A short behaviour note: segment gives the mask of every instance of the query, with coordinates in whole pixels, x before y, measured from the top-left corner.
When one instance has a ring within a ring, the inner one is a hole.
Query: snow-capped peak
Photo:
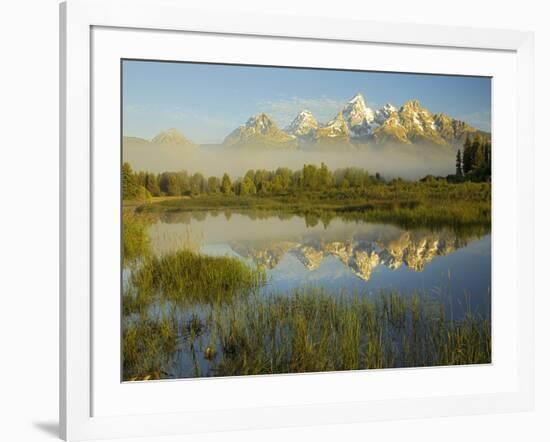
[[[398,109],[390,103],[387,103],[382,107],[375,112],[375,121],[378,125],[382,125],[390,116],[398,111]]]
[[[398,109],[393,105],[390,103],[386,103],[381,109],[379,110],[387,113],[397,112]]]
[[[358,93],[347,103],[342,112],[344,117],[350,126],[360,125],[365,122],[370,123],[374,120],[374,111],[366,105],[364,98],[362,94]]]
[[[306,118],[313,117],[312,113],[307,109],[305,109],[299,112],[298,117]]]
[[[348,103],[361,103],[364,107],[365,105],[364,96],[360,93],[358,93],[348,101],[350,102]]]
[[[264,113],[261,113],[250,117],[244,125],[249,128],[253,128],[256,132],[260,133],[264,133],[268,131],[274,124],[274,123],[268,115]]]
[[[352,134],[358,137],[369,135],[372,129],[371,126],[375,119],[375,112],[366,105],[363,95],[358,93],[346,104],[342,111],[343,116],[349,127]]]
[[[422,109],[420,103],[418,99],[412,99],[410,100],[409,100],[403,104],[402,109],[416,111],[418,111]]]
[[[302,137],[312,135],[319,125],[317,121],[310,111],[305,109],[298,114],[292,122],[285,130],[288,133],[298,137]]]
[[[318,129],[316,134],[317,138],[323,139],[332,138],[343,137],[347,139],[349,135],[349,129],[342,112],[339,112],[333,119],[323,126]]]

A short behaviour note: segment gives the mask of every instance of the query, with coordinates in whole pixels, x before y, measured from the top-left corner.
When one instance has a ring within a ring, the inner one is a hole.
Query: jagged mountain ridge
[[[370,134],[375,123],[375,111],[366,105],[364,98],[361,94],[357,94],[345,105],[342,111],[342,115],[349,129],[350,136],[357,138],[361,138],[366,137]]]
[[[441,113],[433,114],[415,99],[407,101],[398,109],[389,102],[376,111],[367,105],[363,96],[360,92],[350,99],[334,118],[325,124],[321,124],[308,109],[301,110],[291,124],[282,131],[267,114],[262,113],[252,117],[245,124],[234,130],[224,141],[224,145],[236,146],[265,145],[269,147],[300,147],[320,145],[385,144],[427,144],[439,146],[458,147],[462,145],[467,136],[474,136],[478,134],[486,139],[490,135],[463,122]]]
[[[319,127],[319,123],[318,122],[310,111],[306,109],[304,109],[297,115],[290,125],[285,128],[285,132],[292,135],[301,140],[311,140],[315,133]]]
[[[376,110],[368,106],[362,94],[353,96],[333,118],[325,124],[320,124],[311,111],[305,109],[299,112],[292,122],[283,131],[269,115],[262,113],[252,116],[243,124],[226,136],[222,143],[223,147],[247,147],[277,149],[313,148],[323,146],[351,146],[367,144],[381,145],[420,144],[447,147],[461,147],[467,137],[481,136],[483,138],[490,138],[490,134],[475,128],[462,121],[442,113],[434,114],[422,106],[418,100],[414,99],[408,101],[398,108],[389,103]],[[150,140],[134,137],[124,137],[124,144],[154,144],[192,147],[197,146],[177,130],[172,128],[160,133]]]
[[[279,128],[275,122],[265,113],[260,114],[250,117],[245,124],[238,127],[225,138],[223,142],[224,146],[251,146],[296,148],[296,138],[288,134]]]
[[[315,143],[320,144],[347,144],[350,140],[350,130],[342,111],[336,115],[336,117],[325,125],[317,129],[314,138]]]

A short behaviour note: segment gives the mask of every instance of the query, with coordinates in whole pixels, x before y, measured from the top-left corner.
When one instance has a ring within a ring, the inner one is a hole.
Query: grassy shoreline
[[[231,376],[393,368],[482,364],[491,363],[491,326],[489,317],[470,311],[458,320],[445,316],[443,302],[418,293],[407,297],[396,291],[382,291],[372,296],[339,296],[316,287],[303,287],[283,296],[275,293],[265,299],[255,295],[240,297],[231,304],[211,303],[203,315],[191,313],[184,319],[174,313],[175,306],[165,307],[160,316],[154,320],[146,316],[125,323],[123,327],[124,381],[148,378],[166,379],[176,377]],[[174,373],[173,360],[183,354],[193,364],[182,372]]]
[[[218,193],[176,197],[154,197],[148,202],[123,202],[124,263],[130,270],[123,295],[123,380],[131,380],[284,373],[491,363],[491,317],[470,311],[458,319],[446,316],[444,301],[423,295],[388,291],[374,294],[357,293],[346,296],[316,287],[303,287],[287,292],[259,297],[258,288],[266,283],[262,269],[248,267],[233,257],[210,257],[186,250],[153,256],[147,236],[147,227],[165,213],[218,211],[281,216],[296,215],[303,217],[308,226],[321,222],[327,225],[336,217],[345,221],[390,223],[403,228],[451,228],[458,233],[487,233],[491,227],[491,188],[489,183],[433,184],[413,184],[373,186],[363,191],[333,191],[270,195],[239,195]],[[181,364],[182,358],[187,361],[184,369]]]
[[[326,223],[337,217],[350,221],[383,222],[394,224],[404,228],[425,227],[431,228],[450,227],[458,231],[462,230],[491,229],[491,200],[485,195],[465,199],[459,192],[450,192],[444,195],[429,195],[415,198],[411,195],[404,194],[389,198],[347,195],[329,195],[314,193],[298,195],[263,196],[205,195],[155,200],[135,207],[136,213],[151,214],[166,212],[215,211],[258,212],[281,212],[305,217],[308,224],[314,225],[320,221]]]
[[[445,298],[416,293],[409,294],[381,290],[374,295],[361,292],[348,293],[344,287],[337,293],[315,286],[305,286],[283,293],[259,294],[259,288],[266,284],[265,274],[261,270],[246,266],[236,258],[206,256],[185,250],[157,257],[146,257],[140,266],[135,268],[127,281],[123,297],[123,380],[158,379],[180,377],[225,376],[367,369],[491,363],[491,334],[490,317],[468,310],[458,319],[446,315]],[[174,373],[173,362],[182,355],[193,364],[183,372]]]
[[[148,201],[142,202],[141,206],[156,209],[202,210],[206,209],[279,207],[285,205],[303,208],[313,204],[324,209],[333,209],[393,206],[405,206],[412,207],[423,204],[440,204],[456,202],[471,203],[491,203],[491,183],[460,183],[456,184],[435,182],[435,184],[417,183],[410,183],[391,185],[374,185],[362,190],[341,190],[335,189],[323,191],[284,192],[273,194],[238,195],[234,194],[212,193],[169,197],[165,196],[153,197]],[[125,200],[123,204],[136,206],[135,202]]]

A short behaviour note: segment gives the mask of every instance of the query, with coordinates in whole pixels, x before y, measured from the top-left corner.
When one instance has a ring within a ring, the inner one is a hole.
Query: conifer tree
[[[160,189],[158,181],[156,176],[152,173],[147,173],[145,176],[145,187],[151,194],[152,195],[156,196],[160,195]]]
[[[221,188],[222,193],[226,194],[227,195],[232,193],[232,184],[229,175],[225,172],[222,179]]]
[[[131,199],[136,198],[139,192],[139,184],[137,178],[132,169],[129,163],[125,162],[122,167],[122,187],[123,199]]]

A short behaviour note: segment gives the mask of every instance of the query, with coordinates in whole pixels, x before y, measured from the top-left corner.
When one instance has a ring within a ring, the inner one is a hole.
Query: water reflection
[[[334,216],[324,219],[280,213],[258,212],[200,211],[136,215],[125,224],[128,259],[123,270],[124,288],[129,289],[123,301],[124,379],[171,378],[411,366],[483,363],[490,361],[490,332],[491,236],[488,229],[465,233],[446,229],[407,229],[391,224],[371,223]],[[190,249],[202,255],[235,257],[249,264],[244,271],[265,271],[267,283],[232,297],[175,297],[159,289],[147,290],[156,270],[132,281],[130,275],[137,276],[156,255],[172,259],[167,266],[176,283],[195,281],[197,274],[189,274],[189,264],[179,267],[174,258],[183,249]],[[310,359],[299,359],[305,349],[295,347],[312,339],[326,346],[313,352]],[[342,348],[350,345],[350,338],[355,339],[350,354],[359,357],[354,363],[340,358]],[[466,347],[476,351],[463,352]]]
[[[154,252],[160,254],[186,247],[211,255],[225,255],[237,257],[265,268],[268,275],[269,284],[265,291],[285,291],[304,285],[319,285],[337,292],[342,286],[347,289],[373,292],[382,289],[397,289],[405,292],[420,291],[445,291],[461,298],[466,293],[471,296],[474,304],[483,311],[487,311],[487,296],[490,290],[490,260],[491,238],[489,232],[484,231],[468,234],[458,234],[448,229],[438,230],[423,229],[407,230],[393,225],[333,219],[328,224],[318,223],[314,225],[298,215],[259,213],[197,212],[165,213],[148,229]]]

